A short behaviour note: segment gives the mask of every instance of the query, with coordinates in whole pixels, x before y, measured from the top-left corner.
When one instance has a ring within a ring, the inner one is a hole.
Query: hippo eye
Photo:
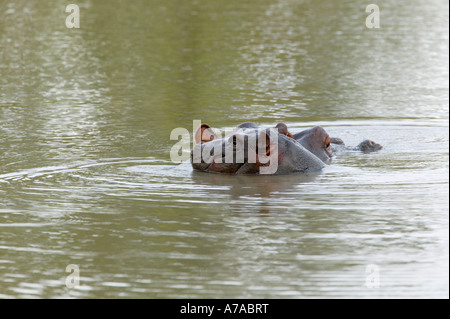
[[[229,145],[233,145],[233,148],[237,148],[238,147],[244,143],[244,137],[239,135],[232,135],[228,140]]]
[[[236,136],[232,136],[231,138],[230,136],[229,143],[232,143],[233,146],[237,146],[238,143],[237,140]]]
[[[370,141],[370,145],[374,145],[375,143],[372,141]]]

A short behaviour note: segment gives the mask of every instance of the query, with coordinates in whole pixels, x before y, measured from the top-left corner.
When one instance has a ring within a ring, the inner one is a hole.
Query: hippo
[[[244,175],[256,175],[267,174],[276,175],[317,172],[325,168],[325,163],[318,157],[306,148],[294,138],[284,133],[280,133],[278,128],[261,128],[251,122],[246,122],[237,126],[232,133],[222,138],[217,135],[208,124],[201,124],[194,135],[195,145],[191,152],[191,163],[194,170],[213,173]]]
[[[316,126],[310,129],[305,130],[295,134],[291,134],[288,130],[286,123],[278,123],[275,127],[280,133],[285,135],[297,141],[305,148],[315,155],[324,162],[328,162],[331,158],[333,156],[331,146],[332,139],[324,129],[320,126]]]
[[[235,127],[233,133],[222,138],[218,136],[208,124],[202,123],[193,136],[196,144],[191,152],[191,161],[193,169],[197,171],[216,173],[244,175],[272,174],[277,175],[285,174],[317,172],[323,169],[333,156],[335,149],[331,144],[344,146],[346,150],[354,150],[366,152],[376,151],[382,149],[381,145],[369,140],[362,141],[356,148],[347,148],[341,138],[331,137],[320,125],[294,134],[290,133],[285,123],[279,123],[273,128],[261,128],[253,122],[244,122]]]
[[[345,151],[361,151],[366,153],[378,151],[383,148],[380,144],[368,139],[363,141],[355,147],[346,147],[342,139],[335,137],[330,137],[326,131],[322,127],[318,126],[300,132],[292,135],[288,130],[286,124],[282,123],[278,123],[275,128],[279,128],[279,132],[296,140],[307,149],[318,157],[324,162],[329,162],[338,148],[334,145],[343,145]]]
[[[327,132],[320,126],[315,126],[315,127],[300,132],[293,135],[294,140],[295,139],[307,149],[318,157],[325,162],[329,161],[333,155],[331,148],[331,139]]]
[[[366,153],[370,152],[374,152],[382,149],[383,147],[383,146],[371,140],[365,139],[367,140],[362,141],[357,147],[352,149],[352,150],[361,151]]]
[[[332,138],[332,142],[331,142],[333,145],[332,150],[333,148],[333,153],[339,153],[351,151],[360,151],[364,153],[376,152],[376,151],[380,150],[384,147],[383,146],[371,140],[367,139],[358,144],[356,147],[347,147],[343,141],[339,138]]]

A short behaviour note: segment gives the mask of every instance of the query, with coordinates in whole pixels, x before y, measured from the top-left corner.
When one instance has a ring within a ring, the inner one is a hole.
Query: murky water
[[[70,297],[93,298],[233,298],[372,298],[449,298],[448,240],[449,236],[448,2],[443,0],[398,2],[380,1],[380,29],[366,29],[365,5],[357,1],[125,1],[80,1],[80,29],[67,29],[64,1],[0,1],[0,298]],[[184,127],[192,131],[192,121],[198,119],[222,130],[248,120],[268,126],[284,120],[294,132],[317,125],[354,146],[367,137],[383,144],[384,150],[371,154],[352,152],[338,154],[323,172],[311,175],[275,176],[225,176],[192,172],[189,164],[174,165],[168,153],[175,142],[169,138],[173,128]],[[73,288],[66,287],[68,265],[79,266],[80,284]]]

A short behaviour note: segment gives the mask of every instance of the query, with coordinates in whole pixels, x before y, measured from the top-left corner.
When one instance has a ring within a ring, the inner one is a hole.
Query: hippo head
[[[229,174],[247,174],[251,175],[264,174],[286,174],[304,172],[319,171],[325,164],[302,146],[294,139],[279,133],[277,129],[259,128],[253,123],[247,122],[236,127],[234,132],[222,138],[215,134],[209,125],[203,124],[199,127],[194,135],[195,145],[191,153],[191,162],[194,169],[198,171]]]
[[[383,148],[382,145],[370,140],[364,140],[364,141],[360,143],[357,147],[357,149],[361,150],[363,152],[372,152],[380,150]]]
[[[296,140],[304,147],[320,159],[325,162],[329,161],[333,155],[332,150],[330,144],[333,140],[323,128],[319,126],[315,126],[314,128],[308,129],[296,134],[292,135],[288,132],[287,136],[292,136]]]

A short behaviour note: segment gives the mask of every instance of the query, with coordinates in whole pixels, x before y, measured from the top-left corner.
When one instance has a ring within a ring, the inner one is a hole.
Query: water
[[[449,298],[448,272],[449,156],[448,112],[448,1],[380,1],[381,29],[366,29],[365,5],[355,1],[265,1],[251,2],[83,1],[80,5],[80,29],[66,29],[65,1],[34,2],[0,0],[0,253],[0,298],[242,298]],[[294,133],[318,124],[353,147],[367,137],[383,144],[384,150],[371,154],[352,152],[337,155],[323,172],[306,176],[225,176],[192,172],[189,164],[176,165],[170,161],[170,131],[180,126],[192,131],[192,121],[198,119],[224,130],[249,119],[267,127],[284,120]],[[80,284],[72,289],[66,287],[67,265],[77,265],[80,271]]]

